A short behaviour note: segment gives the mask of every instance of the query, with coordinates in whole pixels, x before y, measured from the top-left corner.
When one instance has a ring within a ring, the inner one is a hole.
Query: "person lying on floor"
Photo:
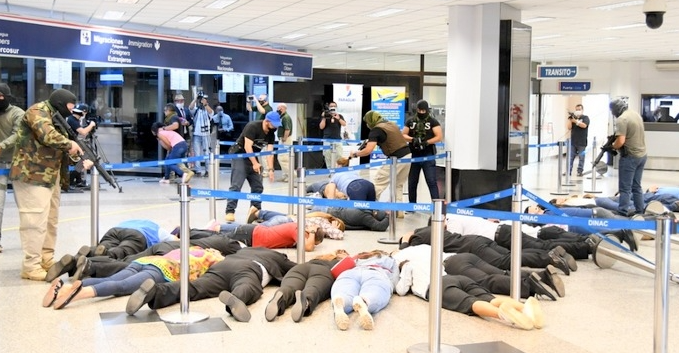
[[[576,259],[587,259],[596,245],[597,240],[574,233],[569,233],[558,227],[554,226],[535,227],[522,223],[522,248],[530,248],[550,250],[560,246]],[[478,217],[467,216],[450,213],[446,215],[446,222],[447,230],[453,233],[464,234],[474,234],[484,236],[496,242],[501,246],[511,250],[511,235],[512,231],[511,222],[497,222]],[[547,234],[557,234],[563,237],[546,236]],[[546,235],[544,239],[539,237],[540,232]],[[536,234],[536,236],[528,235],[530,234]]]
[[[333,174],[329,182],[326,186],[324,192],[324,196],[329,199],[335,199],[337,190],[351,200],[376,201],[376,194],[375,185],[370,181],[359,175],[357,171],[346,171]],[[346,167],[349,163],[349,159],[342,157],[337,160],[337,167]]]
[[[358,313],[359,326],[365,330],[372,330],[374,326],[374,321],[372,316],[386,307],[390,300],[395,287],[399,279],[399,270],[398,263],[387,253],[381,250],[360,253],[355,256],[355,267],[342,272],[333,283],[331,290],[331,298],[335,322],[338,328],[343,331],[348,329],[350,322],[348,314],[354,311]]]
[[[218,225],[219,231],[224,233],[227,238],[241,242],[249,247],[263,247],[271,249],[296,247],[297,239],[298,226],[296,222],[291,222],[270,226],[259,224],[244,224],[230,223]],[[317,226],[307,225],[305,228],[305,240],[304,245],[305,251],[313,251],[317,245],[321,244],[326,235],[323,229]]]
[[[509,250],[499,245],[492,240],[480,235],[462,235],[444,230],[443,245],[443,251],[449,253],[473,253],[488,263],[498,268],[505,270],[510,270],[511,254]],[[574,258],[558,245],[557,247],[549,251],[541,249],[522,249],[522,266],[534,268],[545,268],[550,264],[562,271],[564,274],[569,275],[572,269],[574,271],[578,268]],[[399,239],[399,249],[422,244],[427,244],[431,245],[431,234],[432,230],[431,226],[427,226],[415,230],[406,234]]]
[[[124,269],[133,261],[142,257],[155,255],[162,256],[173,250],[180,248],[180,241],[178,240],[160,242],[138,253],[129,255],[121,259],[116,260],[107,256],[94,256],[88,257],[90,246],[82,246],[78,253],[74,255],[66,254],[57,262],[52,266],[48,272],[48,276],[53,280],[67,273],[74,280],[80,280],[87,277],[92,277],[99,278],[108,277]],[[217,232],[205,230],[191,229],[191,236],[189,240],[191,245],[202,247],[203,249],[212,248],[218,250],[224,256],[234,253],[244,245],[236,241],[232,240]]]
[[[250,321],[251,315],[247,306],[257,301],[263,293],[263,288],[272,281],[280,283],[287,272],[291,270],[296,264],[288,259],[286,255],[266,248],[256,247],[254,248],[243,248],[234,254],[228,255],[221,261],[214,264],[200,277],[189,282],[188,289],[188,296],[191,301],[217,297],[225,306],[226,311],[230,313],[236,321],[245,322]],[[146,304],[153,310],[166,307],[180,302],[180,282],[174,282],[158,283],[147,279],[129,298],[126,307],[127,315],[134,315],[140,308]]]
[[[591,195],[585,195],[579,198],[576,194],[566,198],[558,198],[550,200],[551,204],[560,207],[592,208],[597,210],[596,212],[601,214],[598,218],[617,218],[621,216],[626,217],[626,215],[619,215],[618,208],[619,196],[605,197],[595,197]],[[655,191],[649,191],[657,188],[652,188],[643,194],[643,198],[645,209],[653,201],[659,202],[671,212],[679,211],[679,197],[673,193],[671,188],[660,188]],[[610,217],[611,213],[616,217]]]
[[[340,249],[328,254],[318,255],[308,262],[296,265],[286,273],[281,282],[280,288],[276,290],[272,298],[267,305],[265,311],[265,319],[270,322],[278,316],[283,315],[286,309],[292,306],[291,315],[293,322],[300,322],[304,316],[310,316],[318,305],[320,303],[330,298],[330,291],[335,278],[332,270],[334,266],[349,255],[345,250]]]
[[[452,275],[442,271],[442,307],[449,310],[469,315],[476,315],[481,317],[498,319],[512,326],[526,330],[543,327],[544,321],[541,307],[534,297],[529,297],[525,305],[511,298],[505,298],[495,297],[490,290],[474,280],[464,275]],[[405,296],[410,290],[415,295],[425,300],[429,299],[430,292],[431,266],[431,247],[427,245],[420,245],[393,252],[392,257],[401,264],[400,279],[396,286],[396,293],[401,296]],[[444,253],[442,258],[447,259],[468,254],[461,254],[457,255]]]
[[[631,251],[636,251],[638,248],[635,240],[632,231],[627,229],[611,229],[595,226],[584,227],[575,225],[568,225],[568,231],[579,234],[588,236],[594,232],[598,232],[602,234],[614,235],[621,243],[626,242],[629,246]],[[627,219],[627,217],[620,216],[610,217],[602,217],[600,213],[590,209],[567,207],[559,208],[560,212],[569,216],[574,217],[588,218]],[[524,213],[543,215],[550,215],[561,216],[537,204],[525,208]],[[532,223],[535,225],[540,225],[538,224]]]
[[[73,301],[98,297],[129,295],[139,288],[142,283],[147,280],[157,283],[178,281],[180,269],[180,250],[178,249],[161,256],[150,256],[140,258],[134,261],[123,270],[109,277],[103,278],[90,278],[82,280],[76,280],[71,284],[66,284],[59,278],[53,280],[49,289],[43,299],[43,307],[49,307],[53,305],[55,310],[62,309]],[[214,249],[205,249],[194,246],[189,248],[189,279],[196,279],[205,273],[210,266],[224,259],[220,252]]]
[[[305,223],[307,227],[312,228],[321,227],[325,233],[325,236],[331,239],[341,240],[344,236],[345,225],[343,221],[327,213],[318,211],[315,211],[305,214]],[[251,206],[246,223],[247,225],[256,221],[261,225],[268,226],[273,226],[286,223],[297,222],[297,217],[294,215],[287,215],[280,212],[268,210],[261,210]],[[236,229],[241,224],[234,222],[226,223],[220,225],[220,232],[230,232]]]

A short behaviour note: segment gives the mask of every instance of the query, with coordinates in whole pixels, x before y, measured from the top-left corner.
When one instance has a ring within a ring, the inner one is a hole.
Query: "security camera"
[[[353,43],[349,42],[350,43],[345,43],[347,44],[347,48],[350,49],[354,48],[353,47]]]
[[[645,0],[644,4],[643,9],[646,19],[646,25],[652,29],[656,29],[660,27],[663,23],[663,16],[666,11],[666,0]]]

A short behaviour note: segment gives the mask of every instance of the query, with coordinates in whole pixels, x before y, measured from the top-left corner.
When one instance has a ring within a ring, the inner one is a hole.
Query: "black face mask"
[[[9,101],[6,96],[3,100],[0,100],[0,112],[4,112],[8,107],[10,103],[9,102]]]
[[[421,119],[424,119],[427,115],[427,113],[417,113],[417,117]]]
[[[284,114],[281,110],[277,110],[277,113],[282,116]]]

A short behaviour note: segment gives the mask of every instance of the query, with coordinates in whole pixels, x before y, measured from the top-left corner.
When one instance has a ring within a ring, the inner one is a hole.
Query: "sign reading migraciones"
[[[155,36],[141,33],[111,29],[75,26],[67,23],[45,20],[35,20],[7,15],[0,15],[0,55],[105,63],[121,65],[199,70],[274,76],[284,76],[311,79],[312,75],[312,55],[299,52],[233,45],[199,40],[190,40],[167,36]]]

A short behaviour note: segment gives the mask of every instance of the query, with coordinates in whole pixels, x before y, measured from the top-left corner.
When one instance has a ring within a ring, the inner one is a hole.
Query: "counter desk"
[[[108,163],[123,163],[123,149],[124,137],[130,130],[132,126],[130,122],[113,122],[107,123],[98,123],[95,135],[99,144],[98,148],[102,149]]]
[[[675,171],[679,170],[679,124],[666,122],[648,122],[643,124],[645,125],[645,139],[648,158],[644,169],[655,170],[670,170]]]

